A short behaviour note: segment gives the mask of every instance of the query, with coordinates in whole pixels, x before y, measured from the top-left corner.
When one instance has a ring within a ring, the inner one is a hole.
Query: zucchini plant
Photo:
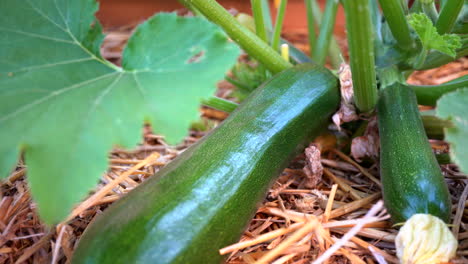
[[[283,71],[258,88],[234,113],[209,135],[185,151],[156,175],[141,185],[138,190],[118,201],[89,227],[82,237],[72,262],[77,263],[219,263],[223,257],[218,252],[220,246],[235,242],[239,237],[253,215],[258,202],[264,197],[268,187],[300,149],[321,132],[338,106],[339,100],[338,83],[336,77],[325,68],[312,64],[302,64]],[[291,105],[291,98],[302,98]]]
[[[73,206],[94,186],[105,169],[107,152],[115,145],[132,147],[137,144],[142,123],[147,122],[170,143],[176,143],[182,139],[191,121],[196,118],[199,103],[233,113],[226,121],[146,182],[109,208],[89,226],[77,247],[73,263],[216,263],[222,259],[216,250],[238,238],[273,179],[299,150],[329,124],[331,115],[339,108],[339,92],[337,79],[332,72],[337,70],[342,56],[332,33],[339,1],[328,0],[323,17],[315,0],[305,0],[312,58],[291,46],[290,53],[280,52],[282,18],[288,5],[286,0],[279,1],[277,22],[272,24],[267,0],[252,0],[253,26],[248,29],[214,0],[180,0],[197,15],[187,19],[172,14],[159,14],[137,27],[124,51],[122,67],[115,66],[101,57],[99,50],[103,37],[100,24],[94,16],[98,6],[95,0],[44,0],[26,1],[2,0],[0,4],[0,136],[0,177],[8,175],[21,155],[28,166],[28,180],[41,217],[49,225],[62,220]],[[404,263],[423,263],[425,256],[437,262],[447,262],[455,250],[445,250],[444,254],[412,244],[412,231],[430,238],[435,232],[456,247],[456,242],[444,223],[451,220],[451,202],[447,186],[429,145],[417,104],[436,105],[436,114],[446,138],[451,145],[451,160],[457,163],[463,172],[468,172],[467,126],[468,85],[465,77],[445,84],[427,87],[406,84],[406,79],[413,71],[438,67],[468,54],[465,0],[439,1],[417,0],[410,6],[404,0],[340,0],[345,9],[350,63],[353,78],[354,102],[361,116],[378,115],[381,151],[380,164],[384,201],[395,222],[409,221],[397,239],[398,253]],[[259,63],[261,77],[272,77],[253,91],[240,105],[212,96],[215,84],[234,63],[240,49],[228,40],[227,35]],[[430,228],[413,228],[416,221],[424,221]],[[333,71],[323,67],[328,58]]]

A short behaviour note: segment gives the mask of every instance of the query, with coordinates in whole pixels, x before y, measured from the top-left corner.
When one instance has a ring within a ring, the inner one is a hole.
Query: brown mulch
[[[373,215],[365,215],[381,199],[378,166],[373,162],[358,163],[337,149],[337,138],[331,134],[326,134],[315,140],[315,145],[321,152],[321,160],[311,160],[313,155],[300,154],[284,171],[275,183],[240,240],[244,242],[225,249],[223,253],[230,255],[226,263],[254,263],[260,259],[266,263],[309,263],[338,243],[344,244],[329,259],[327,263],[382,263],[382,258],[391,263],[396,263],[394,241],[397,231],[378,207]],[[182,144],[175,147],[167,146],[160,136],[152,134],[149,128],[145,127],[143,143],[133,150],[114,149],[110,155],[110,166],[92,196],[74,210],[68,221],[50,230],[41,224],[30,196],[25,178],[27,173],[24,164],[20,163],[17,168],[1,186],[0,215],[0,263],[68,263],[80,236],[94,217],[173,159],[181,152],[203,136],[205,132],[192,131]],[[466,74],[468,69],[468,59],[463,58],[458,61],[434,70],[414,73],[409,81],[418,84],[437,84]],[[109,31],[102,50],[103,56],[116,64],[120,63],[121,50],[131,31],[130,27]],[[441,167],[453,195],[454,215],[463,190],[468,187],[466,176],[460,173],[455,165],[448,164]],[[468,210],[465,205],[462,215],[462,221],[451,228],[458,230],[459,248],[455,263],[467,263],[468,247]],[[214,109],[202,108],[202,118],[209,121],[212,126],[219,124],[227,115]],[[366,226],[356,230],[357,234],[346,241],[340,239],[353,227],[361,224]],[[226,97],[233,88],[223,83],[217,94]],[[310,172],[311,164],[320,167],[323,174]],[[303,36],[292,36],[294,43],[305,43]],[[313,177],[322,177],[315,186]]]

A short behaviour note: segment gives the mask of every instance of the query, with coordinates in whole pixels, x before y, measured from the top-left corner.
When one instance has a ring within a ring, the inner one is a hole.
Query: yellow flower
[[[435,264],[448,261],[455,256],[458,243],[454,236],[443,221],[434,216],[426,214],[416,214],[411,217],[403,226],[400,230],[395,240],[397,251],[397,255],[402,264]]]

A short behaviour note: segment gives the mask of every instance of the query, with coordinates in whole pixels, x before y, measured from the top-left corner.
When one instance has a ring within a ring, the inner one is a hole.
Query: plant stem
[[[226,75],[224,79],[233,85],[237,87],[236,88],[244,92],[249,93],[257,87],[255,87],[253,88],[248,86],[241,82]]]
[[[436,25],[435,25],[439,34],[443,34],[450,33],[452,29],[463,6],[465,0],[450,0],[445,3],[442,8],[438,19]]]
[[[423,46],[422,49],[417,57],[413,67],[415,69],[417,69],[423,66],[429,52],[426,47]]]
[[[190,2],[189,0],[178,0],[178,1],[194,14],[198,16],[199,15],[201,14]]]
[[[256,33],[256,28],[255,22],[253,17],[247,14],[243,13],[240,13],[235,16],[236,21],[237,21],[243,26],[249,30],[254,33]]]
[[[356,105],[361,112],[368,112],[373,110],[377,101],[377,92],[375,66],[374,57],[373,34],[373,30],[371,22],[369,0],[343,0],[346,17],[346,24],[347,28],[350,63],[352,74],[355,99]]]
[[[338,69],[339,68],[342,61],[342,53],[338,44],[336,40],[333,36],[330,43],[330,47],[328,51],[328,55],[330,59],[331,64],[333,68]],[[320,26],[322,21],[322,13],[320,8],[316,0],[311,0],[311,7],[314,17],[316,25]],[[310,48],[313,49],[313,47]]]
[[[287,44],[289,47],[289,54],[290,56],[289,61],[294,63],[295,64],[305,63],[308,62],[312,62],[312,60],[305,54],[299,49],[293,45],[293,44],[282,38],[280,38],[280,44]],[[266,69],[260,62],[259,67],[263,67],[266,72]],[[273,35],[272,34],[271,32],[267,32],[268,37],[269,36]],[[245,26],[239,19],[238,15],[237,19],[241,24]],[[253,32],[256,30],[252,29],[251,31]],[[251,16],[245,15],[246,17],[250,17]]]
[[[409,25],[407,22],[404,11],[401,4],[399,0],[379,0],[380,5],[387,21],[393,36],[396,40],[398,44],[402,49],[409,50],[413,48],[414,43],[412,38],[411,38]]]
[[[279,53],[274,50],[253,33],[237,22],[235,18],[214,0],[190,0],[193,6],[194,6],[206,17],[211,21],[217,24],[237,43],[250,55],[263,64],[268,70],[274,74],[282,71],[292,66],[292,64],[282,59]]]
[[[468,56],[468,35],[460,35],[461,39],[461,44],[462,44],[461,48],[457,49],[455,58],[440,52],[436,50],[429,51],[427,55],[423,64],[419,66],[414,63],[403,63],[399,65],[400,70],[404,71],[409,70],[425,70],[435,68],[443,65],[465,56]]]
[[[452,29],[452,33],[457,34],[467,34],[468,30],[468,2],[465,2],[465,3],[461,10],[456,22]]]
[[[273,30],[272,20],[270,10],[269,0],[261,0],[262,4],[262,9],[264,20],[264,24],[268,32],[272,32]]]
[[[447,2],[449,1],[447,0],[439,0],[439,4],[440,8],[438,9],[442,9],[446,3]]]
[[[449,92],[454,91],[460,88],[468,88],[468,75],[465,76],[458,78],[443,84],[437,85],[407,85],[416,92],[417,100],[418,100],[418,104],[431,106],[435,106],[439,98],[445,94]]]
[[[238,106],[238,104],[234,102],[217,97],[213,96],[209,98],[202,101],[202,104],[208,107],[212,108],[229,113],[233,112]]]
[[[376,45],[384,46],[382,35],[382,17],[377,1],[371,0],[369,0],[370,4],[371,19],[373,26],[374,24],[373,30],[374,28],[374,36],[376,39]]]
[[[409,12],[408,3],[407,1],[409,0],[401,0],[399,1],[401,8],[402,6],[402,8],[404,15],[408,15]]]
[[[437,160],[439,164],[449,164],[453,163],[453,162],[450,157],[449,153],[442,153],[438,154],[436,153],[435,155]],[[440,139],[443,139],[443,135],[442,138]]]
[[[418,0],[419,1],[414,1],[409,11],[411,13],[419,13],[423,12],[422,9],[422,5],[420,1]]]
[[[432,2],[425,3],[427,2],[421,2],[421,7],[423,11],[430,19],[433,23],[434,24],[435,24],[438,18],[438,13],[435,6],[435,4],[432,0]]]
[[[263,40],[266,43],[268,43],[267,31],[265,27],[265,22],[263,6],[263,0],[251,0],[252,14],[253,12],[255,27],[255,32],[259,38]],[[264,64],[259,63],[258,67],[259,71],[263,74],[266,74],[266,70],[265,66],[262,65]]]
[[[308,39],[310,51],[310,56],[313,57],[313,50],[315,46],[316,42],[316,36],[315,25],[314,16],[312,8],[312,1],[316,1],[314,0],[305,0],[306,10],[307,15],[308,35]]]
[[[327,52],[329,49],[331,39],[333,35],[333,31],[335,23],[339,0],[327,0],[324,16],[321,23],[319,37],[318,37],[316,45],[313,50],[313,59],[320,65],[324,65],[325,63]]]
[[[415,70],[423,70],[435,68],[443,65],[465,56],[468,56],[468,47],[464,47],[458,51],[457,52],[456,57],[454,58],[448,55],[435,51],[431,51],[428,55],[425,61],[424,65],[423,65]]]
[[[280,6],[277,11],[277,15],[273,34],[271,45],[274,50],[279,51],[279,49],[281,33],[283,25],[285,13],[286,10],[287,0],[281,0]]]
[[[427,136],[432,139],[443,139],[444,137],[444,129],[447,128],[453,127],[453,126],[452,122],[438,118],[435,114],[435,111],[431,110],[427,111],[422,111],[420,112],[423,123]]]
[[[263,13],[262,4],[262,0],[251,0],[252,11],[254,18],[255,25],[256,31],[257,36],[265,42],[268,43],[267,36],[266,28],[265,27]]]

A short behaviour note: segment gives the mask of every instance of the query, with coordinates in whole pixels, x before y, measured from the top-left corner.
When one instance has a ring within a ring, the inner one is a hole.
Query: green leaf
[[[450,143],[451,153],[452,160],[457,164],[464,173],[468,173],[468,107],[467,109],[468,101],[468,88],[463,88],[445,95],[438,101],[436,111],[439,118],[450,120],[454,125],[454,126],[445,129],[445,140]]]
[[[456,57],[456,50],[461,47],[461,41],[459,36],[454,34],[449,34],[439,35],[430,18],[423,13],[417,13],[409,15],[409,23],[414,29],[422,43],[423,47],[427,50],[433,49],[439,51],[448,55],[452,57]]]
[[[235,63],[239,50],[218,27],[200,18],[182,18],[172,14],[158,14],[138,27],[128,43],[123,55],[123,69],[101,59],[98,52],[102,37],[100,24],[94,23],[97,4],[94,0],[57,1],[53,0],[1,0],[0,5],[0,139],[0,177],[5,177],[14,167],[21,152],[28,167],[28,179],[33,197],[38,204],[39,213],[47,224],[56,223],[65,217],[74,204],[84,197],[95,184],[107,167],[107,154],[115,145],[132,149],[141,139],[142,125],[146,121],[151,123],[156,133],[163,134],[169,143],[176,143],[184,137],[192,121],[197,119],[200,100],[214,94],[216,81],[222,79],[226,71]]]

